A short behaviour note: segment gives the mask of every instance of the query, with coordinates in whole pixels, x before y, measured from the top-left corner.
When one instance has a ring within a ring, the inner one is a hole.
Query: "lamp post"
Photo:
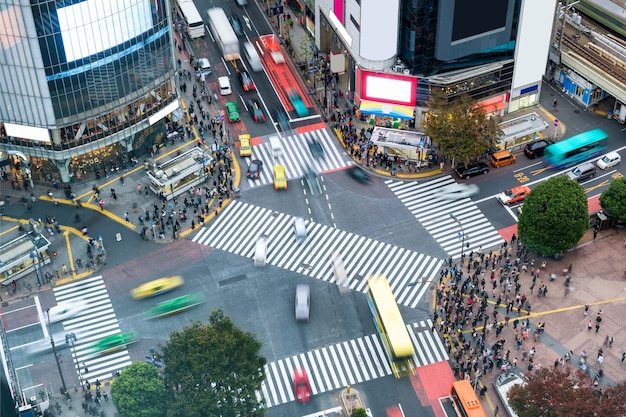
[[[461,234],[461,257],[462,259],[464,254],[465,240],[465,235],[463,226],[459,219],[454,215],[455,214],[450,213],[450,217],[458,224],[461,230],[460,234]]]
[[[82,381],[82,377],[80,371],[80,366],[78,362],[78,358],[76,354],[75,345],[76,340],[77,342],[77,336],[72,332],[69,333],[65,335],[66,344],[68,344],[71,348],[78,371],[78,376],[80,385],[82,386],[83,382]]]
[[[51,324],[50,320],[49,309],[46,310],[47,315],[49,332],[50,332],[50,341],[55,359],[58,370],[61,380],[62,385],[61,392],[63,395],[67,395],[67,390],[66,385],[62,371],[57,353],[56,346],[54,340],[53,334],[51,330]]]
[[[37,240],[41,239],[39,232],[36,238],[31,235],[31,233],[27,233],[26,235],[31,241],[33,245],[34,249],[34,253],[31,251],[30,256],[33,262],[33,266],[35,270],[37,282],[39,287],[43,286],[42,285],[42,280],[40,276],[43,271],[41,265],[41,259],[38,246],[37,244]],[[35,256],[37,259],[37,263],[35,263]]]
[[[569,9],[580,2],[580,0],[578,0],[570,4],[568,0],[568,4],[565,6],[561,6],[560,10],[563,10],[563,13],[562,17],[563,21],[562,23],[560,36],[558,48],[559,54],[561,51],[562,43],[564,35],[564,31],[566,22],[567,11],[568,13]],[[558,11],[557,14],[558,16]]]

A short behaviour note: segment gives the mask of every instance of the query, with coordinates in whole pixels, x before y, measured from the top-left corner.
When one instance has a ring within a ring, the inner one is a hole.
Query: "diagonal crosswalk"
[[[192,239],[195,242],[253,259],[257,237],[267,236],[267,264],[282,268],[328,282],[334,282],[332,258],[335,253],[340,253],[347,276],[346,284],[349,288],[362,292],[367,290],[367,276],[376,273],[383,274],[387,277],[398,303],[414,308],[428,291],[429,283],[436,277],[442,266],[444,261],[430,256],[316,223],[306,222],[307,238],[304,242],[296,241],[293,230],[293,216],[233,200],[211,224],[202,228]]]
[[[268,363],[265,368],[266,377],[261,390],[268,408],[295,400],[293,385],[294,369],[304,368],[308,376],[312,395],[318,394],[374,379],[392,375],[392,371],[378,335],[373,334],[313,350]],[[429,330],[433,322],[429,320],[407,325],[415,350],[414,361],[417,367],[448,360],[449,356],[438,334]]]
[[[132,363],[127,349],[123,348],[107,354],[102,354],[90,352],[89,346],[103,337],[114,334],[121,333],[120,327],[114,311],[102,276],[96,276],[65,284],[53,289],[57,303],[83,300],[87,302],[89,307],[76,316],[63,321],[63,325],[66,332],[74,332],[77,336],[75,347],[72,351],[72,357],[82,382],[89,381],[93,383],[96,379],[103,380],[112,377],[116,371],[120,371]]]
[[[253,154],[251,158],[246,158],[247,165],[253,159],[261,160],[263,164],[263,169],[260,174],[260,179],[247,180],[250,187],[255,187],[273,183],[273,164],[279,163],[285,166],[287,179],[303,177],[307,164],[317,172],[324,172],[349,166],[353,164],[332,138],[328,129],[318,129],[300,134],[291,130],[289,136],[279,139],[283,148],[282,156],[277,159],[273,158],[271,147],[267,141],[253,147]],[[313,139],[320,143],[324,152],[324,158],[317,159],[312,156],[308,142]]]
[[[386,184],[447,253],[453,258],[459,258],[462,254],[497,246],[505,242],[474,202],[469,198],[465,198],[454,201],[442,200],[438,198],[438,192],[441,187],[455,183],[454,179],[449,175],[422,183],[387,180]],[[462,243],[467,245],[462,251]],[[458,221],[452,218],[452,214]],[[465,235],[463,240],[462,231]]]

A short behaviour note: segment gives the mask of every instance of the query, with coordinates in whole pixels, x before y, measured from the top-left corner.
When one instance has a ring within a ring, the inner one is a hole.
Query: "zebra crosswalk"
[[[373,334],[298,354],[269,363],[265,366],[266,380],[263,382],[261,392],[266,402],[267,408],[295,400],[293,389],[293,381],[294,369],[304,368],[309,378],[311,396],[374,379],[392,375],[392,371],[378,334]],[[417,367],[448,360],[449,356],[438,334],[429,330],[433,322],[429,320],[410,324],[407,328],[415,349],[414,360]]]
[[[281,142],[282,150],[282,156],[276,159],[274,158],[270,144],[266,141],[253,147],[253,153],[251,158],[247,158],[248,163],[253,159],[262,161],[264,169],[261,171],[259,179],[248,180],[248,184],[252,187],[256,187],[273,183],[273,165],[279,163],[285,166],[286,175],[288,180],[303,176],[307,165],[317,172],[324,172],[349,166],[353,163],[338,146],[331,136],[328,129],[324,128],[302,133],[291,131],[289,136],[277,139]],[[324,152],[324,157],[320,159],[313,158],[308,142],[312,140],[319,142]]]
[[[448,175],[424,183],[387,180],[386,184],[447,253],[453,258],[459,258],[462,253],[467,253],[500,245],[504,241],[493,226],[470,198],[464,198],[454,201],[450,201],[438,199],[438,192],[441,187],[455,183],[454,179]],[[463,242],[467,246],[462,249]]]
[[[57,303],[83,300],[88,303],[88,308],[77,315],[62,321],[65,331],[75,333],[77,337],[72,350],[72,356],[78,373],[82,382],[89,381],[93,383],[96,379],[102,380],[112,377],[115,372],[121,370],[132,363],[127,349],[123,348],[107,354],[102,354],[91,352],[89,346],[103,337],[114,334],[121,333],[120,327],[114,311],[102,276],[97,276],[70,283],[54,288],[54,293]]]
[[[337,253],[341,256],[347,277],[343,285],[361,292],[367,292],[367,276],[377,273],[385,275],[399,304],[415,308],[421,299],[428,291],[429,283],[435,279],[443,264],[443,260],[403,248],[313,222],[306,222],[307,238],[303,243],[296,240],[293,230],[293,216],[233,200],[213,222],[201,229],[192,239],[195,242],[253,259],[257,238],[263,236],[267,237],[267,264],[282,268],[328,282],[334,282],[333,256]]]

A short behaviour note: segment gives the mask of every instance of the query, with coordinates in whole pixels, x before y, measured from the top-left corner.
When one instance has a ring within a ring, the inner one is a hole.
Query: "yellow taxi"
[[[131,290],[131,296],[135,299],[140,299],[160,295],[172,290],[183,285],[184,281],[181,276],[173,276],[171,277],[166,277],[157,279],[143,284]]]
[[[287,180],[284,165],[280,164],[276,164],[278,165],[275,165],[273,170],[274,174],[274,186],[275,190],[283,189],[287,189]]]
[[[250,136],[249,134],[243,134],[238,136],[239,142],[239,153],[241,157],[250,156],[252,155],[252,152]]]

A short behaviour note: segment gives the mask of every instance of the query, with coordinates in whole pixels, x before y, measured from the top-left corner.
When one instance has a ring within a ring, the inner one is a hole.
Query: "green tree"
[[[161,347],[163,361],[165,365],[164,376],[167,386],[172,387],[167,407],[167,417],[198,417],[211,416],[232,417],[243,416],[256,417],[264,415],[263,405],[255,394],[261,389],[261,384],[265,377],[264,368],[267,359],[259,355],[261,344],[253,334],[245,332],[235,326],[229,317],[225,317],[222,309],[213,311],[206,326],[197,320],[179,331],[172,332],[167,343]]]
[[[550,256],[559,254],[575,245],[582,237],[589,226],[589,218],[587,210],[587,200],[582,186],[562,175],[551,178],[535,187],[525,199],[522,212],[519,217],[518,226],[519,238],[524,245],[541,255]]]
[[[352,417],[367,417],[367,413],[365,409],[361,408],[357,408],[359,409],[354,410],[351,416]]]
[[[608,189],[603,192],[600,197],[600,204],[605,211],[612,216],[617,218],[622,221],[626,221],[626,177],[618,178],[612,181]]]
[[[617,385],[602,388],[602,392],[594,389],[591,379],[580,371],[576,371],[569,367],[560,367],[555,369],[551,367],[541,368],[539,374],[535,376],[523,386],[519,385],[512,387],[508,394],[508,400],[509,404],[519,417],[549,417],[592,416],[615,417],[626,415],[626,383],[622,382]]]
[[[120,416],[129,417],[161,417],[165,416],[165,395],[166,391],[164,382],[160,378],[156,368],[154,365],[141,362],[135,362],[123,370],[112,386],[111,391],[112,400]]]
[[[497,118],[489,118],[482,107],[478,106],[476,102],[469,95],[463,95],[451,101],[443,89],[433,89],[429,105],[429,110],[423,123],[424,132],[434,141],[441,146],[443,152],[452,157],[457,161],[466,163],[477,156],[486,153],[501,133]]]

